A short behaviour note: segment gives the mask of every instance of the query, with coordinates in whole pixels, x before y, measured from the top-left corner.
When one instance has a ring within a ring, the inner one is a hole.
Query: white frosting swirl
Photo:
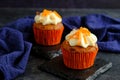
[[[87,32],[85,31],[86,32],[82,31],[83,28],[78,29],[80,30],[73,29],[68,35],[66,35],[65,39],[69,42],[70,46],[80,46],[84,48],[87,48],[89,46],[95,46],[96,42],[97,42],[97,38],[94,34],[89,32],[90,33],[86,33],[88,32],[88,29],[85,28],[84,27],[84,31],[86,29],[87,31]]]
[[[52,11],[48,11],[50,12],[46,14],[48,15],[43,16],[44,13],[43,12],[38,15],[36,15],[34,19],[36,23],[42,23],[44,25],[51,24],[55,24],[56,26],[56,24],[61,22],[62,20],[63,19],[59,16],[55,14],[56,13]]]

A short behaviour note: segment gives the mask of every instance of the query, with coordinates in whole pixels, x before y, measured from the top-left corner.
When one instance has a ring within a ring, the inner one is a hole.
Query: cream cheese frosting
[[[65,39],[69,42],[70,46],[80,46],[84,48],[87,48],[89,46],[95,46],[95,45],[97,41],[97,37],[86,28],[81,27],[78,29],[74,29],[67,35],[66,35]]]
[[[36,15],[34,19],[36,23],[42,23],[42,25],[53,24],[55,24],[56,26],[56,24],[61,22],[62,20],[61,16],[55,11],[45,10],[47,9],[43,10],[43,12],[41,12],[41,13]]]

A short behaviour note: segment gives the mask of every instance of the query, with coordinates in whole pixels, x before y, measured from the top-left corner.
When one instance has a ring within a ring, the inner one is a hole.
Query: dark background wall
[[[33,8],[120,8],[120,0],[0,0],[0,7],[11,7],[15,8],[13,7],[26,8],[30,7]]]

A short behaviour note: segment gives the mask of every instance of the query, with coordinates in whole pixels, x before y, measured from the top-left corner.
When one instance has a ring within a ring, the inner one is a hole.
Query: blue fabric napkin
[[[32,34],[33,36],[32,30],[32,26],[31,26],[33,22],[31,20],[30,18],[24,17],[26,18],[22,18],[7,24],[7,25],[1,28],[0,29],[0,70],[3,74],[4,76],[4,80],[12,80],[18,76],[19,75],[23,73],[24,73],[29,57],[30,52],[32,45],[32,43],[28,42],[31,38],[30,38]]]
[[[32,27],[34,20],[34,16],[25,16],[27,17],[20,18],[15,21],[13,21],[9,23],[2,27],[7,27],[15,29],[21,32],[23,35],[24,40],[28,41],[33,43],[35,40],[34,41],[33,31],[33,27]]]
[[[25,71],[26,66],[29,56],[32,44],[34,44],[35,40],[34,41],[34,36],[32,27],[34,22],[34,16],[26,16],[26,17],[18,19],[18,20],[11,22],[7,24],[1,28],[0,29],[0,71],[2,71],[4,75],[5,80],[11,80],[15,78],[17,76],[21,74]],[[110,17],[105,15],[97,14],[92,14],[94,15],[80,16],[64,17],[63,19],[63,23],[65,27],[64,33],[63,36],[64,38],[66,34],[68,34],[72,29],[77,28],[78,28],[81,26],[86,27],[93,33],[98,37],[98,43],[99,49],[100,51],[117,52],[119,53],[120,51],[120,19]]]
[[[98,44],[100,52],[101,51],[114,52],[119,53],[120,51],[120,19],[110,17],[106,15],[100,14],[92,14],[90,15],[85,16],[79,17],[81,16],[75,16],[71,17],[63,18],[63,23],[67,31],[69,30],[70,31],[75,28],[78,28],[82,26],[83,27],[87,27],[90,31],[96,35],[98,39]]]

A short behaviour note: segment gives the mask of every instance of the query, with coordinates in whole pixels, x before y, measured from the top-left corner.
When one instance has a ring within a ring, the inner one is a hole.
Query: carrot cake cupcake
[[[74,29],[67,35],[66,35],[65,39],[62,44],[61,47],[62,52],[63,56],[63,60],[66,67],[67,66],[68,68],[77,69],[82,69],[91,68],[89,67],[93,66],[98,50],[98,46],[96,42],[97,42],[97,37],[86,28],[81,27],[78,29]]]
[[[60,43],[62,35],[64,28],[63,24],[62,23],[62,17],[55,11],[53,11],[45,9],[41,12],[37,12],[35,18],[34,17],[35,23],[34,22],[33,26],[34,35],[36,43],[47,46],[56,45]]]

